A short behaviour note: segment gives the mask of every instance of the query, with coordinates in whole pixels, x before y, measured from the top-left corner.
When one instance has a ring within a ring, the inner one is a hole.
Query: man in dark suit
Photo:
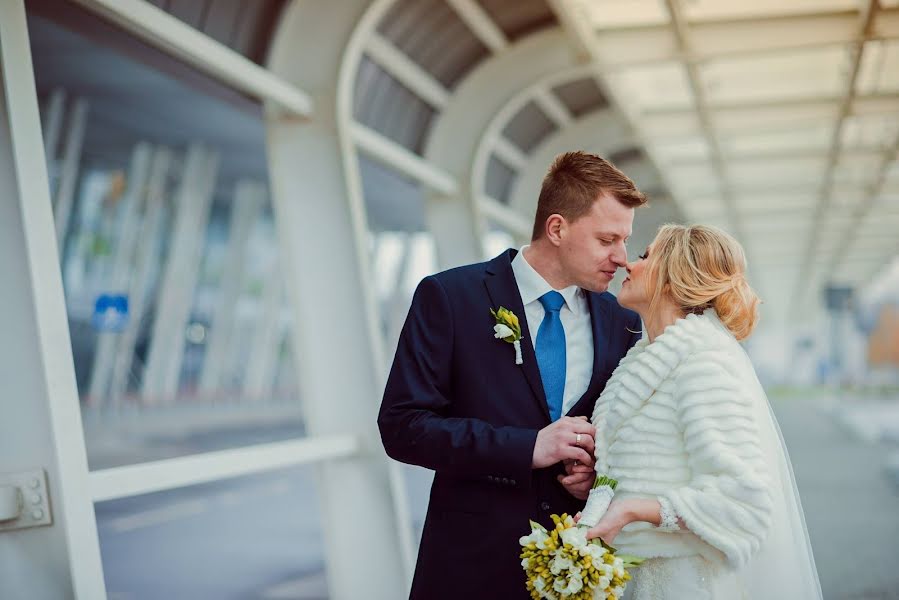
[[[582,508],[593,474],[571,472],[570,464],[593,464],[595,430],[589,422],[595,401],[615,367],[640,335],[638,315],[619,306],[607,288],[617,269],[626,265],[625,243],[631,233],[635,207],[645,204],[645,197],[623,173],[599,156],[576,151],[558,156],[543,180],[531,243],[519,252],[511,249],[488,262],[455,268],[426,278],[417,287],[398,345],[378,419],[383,445],[392,459],[436,470],[410,598],[418,600],[528,599],[517,539],[529,532],[529,518],[551,527],[550,514],[575,513]],[[497,328],[498,320],[490,311],[511,310],[520,328],[520,365],[509,329]]]

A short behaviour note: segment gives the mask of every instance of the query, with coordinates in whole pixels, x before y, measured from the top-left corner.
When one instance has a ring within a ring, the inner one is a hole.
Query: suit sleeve
[[[498,427],[478,419],[452,416],[452,381],[453,331],[452,312],[449,299],[441,283],[432,276],[424,279],[416,290],[408,316],[399,340],[395,358],[388,379],[378,419],[382,441],[389,456],[399,461],[462,476],[478,477],[491,475],[515,480],[517,486],[529,486],[532,460],[538,430],[509,427]]]

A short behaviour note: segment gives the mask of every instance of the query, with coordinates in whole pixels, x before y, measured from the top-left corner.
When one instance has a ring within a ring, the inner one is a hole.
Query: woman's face
[[[620,305],[644,315],[648,312],[651,303],[652,289],[650,278],[650,274],[647,269],[649,256],[652,251],[652,244],[649,245],[644,253],[635,260],[627,263],[626,268],[628,276],[624,281],[618,297],[618,301]]]

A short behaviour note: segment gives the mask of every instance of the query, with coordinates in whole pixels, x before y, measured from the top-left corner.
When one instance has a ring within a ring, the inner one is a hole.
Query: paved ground
[[[97,514],[110,600],[172,599],[211,600],[323,600],[328,597],[320,546],[322,533],[312,468],[302,468],[99,504]],[[792,456],[826,600],[899,599],[899,459],[899,400],[824,397],[820,395],[776,399],[774,405]],[[177,452],[166,451],[167,443],[154,433],[152,449],[164,455],[239,445],[248,440],[266,440],[269,434],[255,430],[259,424],[242,429],[232,424],[216,432],[181,432],[177,437]],[[426,470],[406,469],[413,523],[418,531],[423,518],[430,477]]]
[[[888,469],[889,458],[895,450],[887,435],[862,436],[856,422],[879,422],[884,432],[899,431],[899,398],[888,400],[861,400],[849,397],[840,399],[804,398],[775,401],[774,406],[790,450],[796,476],[802,498],[825,598],[829,600],[856,600],[899,599],[899,481]]]

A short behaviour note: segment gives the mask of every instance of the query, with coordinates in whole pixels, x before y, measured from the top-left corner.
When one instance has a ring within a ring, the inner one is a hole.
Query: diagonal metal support
[[[794,293],[792,312],[797,315],[803,308],[804,300],[810,282],[812,262],[817,250],[819,239],[819,230],[832,203],[834,189],[836,168],[840,159],[843,132],[846,120],[852,109],[857,79],[860,71],[865,44],[871,37],[876,16],[879,6],[879,0],[867,0],[859,15],[859,26],[857,39],[853,44],[850,70],[847,77],[845,90],[830,141],[828,159],[823,183],[813,217],[811,231],[801,260],[799,275]]]
[[[549,5],[569,37],[580,60],[594,66],[594,79],[602,94],[609,102],[609,109],[622,123],[626,123],[629,130],[627,133],[644,152],[662,184],[670,192],[674,190],[652,149],[636,124],[634,116],[624,109],[624,101],[608,81],[609,74],[597,45],[597,38],[588,18],[580,12],[580,7],[570,0],[548,0]]]
[[[707,98],[702,85],[696,62],[689,58],[693,53],[688,28],[680,7],[680,0],[666,0],[666,7],[669,13],[676,40],[684,58],[683,62],[696,107],[696,111],[703,134],[709,147],[713,169],[718,175],[722,199],[730,226],[735,236],[745,244],[747,240],[744,234],[741,221],[737,212],[726,164],[710,115]]]
[[[846,228],[840,238],[840,244],[831,257],[830,263],[831,265],[830,272],[835,272],[841,267],[846,255],[858,238],[858,228],[870,211],[875,202],[882,193],[886,182],[888,172],[892,164],[899,159],[899,135],[885,151],[878,169],[878,173],[874,182],[863,200],[853,213],[850,224]]]

